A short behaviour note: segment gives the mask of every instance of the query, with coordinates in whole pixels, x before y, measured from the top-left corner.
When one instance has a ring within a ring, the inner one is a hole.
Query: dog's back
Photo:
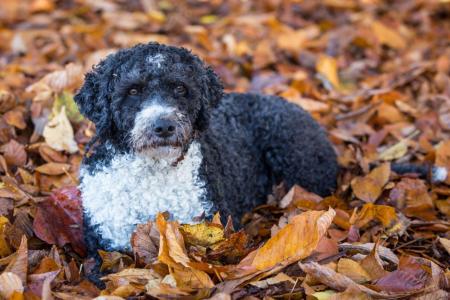
[[[323,130],[315,120],[305,111],[296,105],[278,97],[255,94],[240,94],[232,93],[224,96],[217,109],[213,111],[209,128],[202,136],[202,149],[206,164],[204,171],[207,178],[214,183],[211,192],[212,199],[217,199],[221,211],[237,217],[250,210],[257,205],[264,203],[273,186],[281,182],[285,183],[288,188],[297,184],[312,192],[325,196],[335,191],[338,168],[335,153]]]

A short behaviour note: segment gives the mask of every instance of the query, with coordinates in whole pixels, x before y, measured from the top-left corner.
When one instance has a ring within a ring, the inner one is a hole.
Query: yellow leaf
[[[384,187],[389,180],[390,172],[390,163],[385,163],[372,170],[369,174],[364,177],[357,177],[352,180],[351,186],[356,197],[366,202],[375,202],[382,192]]]
[[[364,283],[370,281],[371,277],[370,276],[362,266],[357,262],[353,260],[345,258],[341,258],[338,263],[337,268],[338,273],[340,273],[350,278],[354,281],[358,283]]]
[[[43,131],[43,135],[47,144],[52,148],[58,151],[66,150],[70,153],[74,153],[78,151],[78,147],[74,139],[74,134],[73,129],[67,117],[65,107],[63,106],[59,114],[55,115],[55,117],[47,123]]]
[[[339,89],[341,88],[341,84],[338,75],[338,71],[337,62],[335,58],[325,55],[320,55],[318,60],[316,64],[316,68],[317,72],[326,78],[332,85],[335,89]]]
[[[388,161],[397,159],[402,157],[407,153],[408,147],[407,142],[406,144],[406,139],[402,139],[401,141],[385,150],[379,155],[379,159],[382,160]]]
[[[204,223],[195,224],[191,225],[189,224],[185,224],[180,227],[180,230],[184,237],[185,241],[189,244],[194,245],[198,245],[206,247],[211,246],[223,240],[224,240],[224,231],[222,226],[215,224],[203,222]]]
[[[262,247],[258,249],[251,265],[260,270],[272,267],[279,263],[288,264],[306,257],[314,251],[320,240],[326,232],[332,221],[335,215],[335,211],[331,208],[327,211],[308,211],[296,216],[292,218],[290,223],[283,228],[263,245]]]
[[[381,222],[384,227],[388,227],[394,224],[397,218],[394,207],[383,205],[376,205],[372,203],[366,203],[358,214],[354,223],[359,229],[364,226],[373,220],[377,220]]]
[[[5,230],[8,223],[9,225],[9,220],[5,217],[4,216],[0,216],[0,257],[4,257],[9,255],[10,253],[11,255],[11,250],[8,243],[6,239]]]
[[[382,23],[378,21],[375,21],[371,22],[371,28],[373,31],[379,42],[393,48],[398,49],[402,49],[406,47],[406,42],[404,38],[399,33],[392,29],[388,27]]]

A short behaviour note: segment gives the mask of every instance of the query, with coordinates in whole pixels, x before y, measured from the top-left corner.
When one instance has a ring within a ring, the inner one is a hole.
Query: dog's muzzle
[[[187,144],[190,139],[192,131],[192,127],[188,118],[174,108],[160,105],[152,105],[145,108],[140,112],[136,116],[133,128],[131,132],[131,145],[136,152],[141,152],[152,153],[158,156],[165,156],[177,149],[181,149]]]

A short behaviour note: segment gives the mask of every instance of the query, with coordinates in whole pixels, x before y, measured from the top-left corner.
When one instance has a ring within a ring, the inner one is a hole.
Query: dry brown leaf
[[[402,178],[390,192],[389,197],[396,207],[403,210],[406,216],[413,217],[417,217],[426,220],[436,220],[436,213],[433,202],[429,193],[428,188],[423,180],[411,178]]]
[[[386,294],[381,293],[368,288],[363,285],[359,285],[346,276],[336,272],[332,269],[326,266],[322,266],[315,262],[309,263],[299,263],[301,269],[306,273],[311,276],[316,280],[336,290],[340,291],[344,291],[350,287],[355,288],[368,295],[373,297],[387,299],[392,299],[392,295]]]
[[[387,275],[389,273],[383,269],[383,263],[378,253],[379,246],[380,242],[377,242],[373,248],[369,255],[368,255],[362,260],[361,260],[360,264],[368,273],[372,281],[383,277]]]
[[[10,272],[15,274],[19,277],[23,284],[25,286],[27,282],[28,266],[28,247],[27,238],[23,235],[22,238],[19,249],[17,250],[17,254],[13,259],[8,265],[5,270],[5,272]]]
[[[323,198],[313,193],[309,192],[298,185],[294,185],[291,189],[283,198],[278,205],[282,208],[287,208],[290,204],[294,205],[299,208],[310,209],[314,209],[318,203],[322,201]]]
[[[384,187],[387,183],[389,179],[390,173],[390,163],[383,163],[383,164],[374,169],[367,175],[363,177],[357,177],[352,180],[351,184],[354,194],[360,199],[366,202],[375,202],[382,192]]]
[[[444,248],[447,252],[449,255],[450,253],[450,240],[445,238],[439,237],[438,236],[438,240],[440,243]]]
[[[296,216],[291,219],[290,223],[283,228],[274,236],[265,243],[262,247],[258,249],[251,265],[260,270],[266,269],[274,266],[279,263],[284,264],[289,264],[306,257],[313,252],[330,225],[335,215],[335,211],[331,208],[327,211],[308,211]]]
[[[44,76],[41,80],[27,88],[30,90],[35,90],[37,85],[44,84],[51,88],[51,90],[58,93],[63,91],[64,89],[68,89],[76,87],[81,83],[83,74],[83,67],[78,64],[70,63],[65,66],[64,70],[55,71]]]
[[[14,108],[16,104],[16,98],[13,93],[10,92],[5,90],[0,90],[0,113],[4,113]]]
[[[160,236],[155,224],[153,221],[150,221],[145,224],[138,224],[135,231],[132,233],[130,244],[131,242],[132,249],[138,261],[142,261],[144,264],[148,264],[152,263],[156,261],[158,257],[159,246],[159,242]]]
[[[2,152],[5,159],[8,164],[12,166],[23,166],[26,164],[27,160],[27,153],[26,153],[24,145],[20,144],[16,140],[12,139],[7,143],[1,146],[0,148],[0,152]]]
[[[16,291],[21,293],[24,291],[24,287],[22,281],[19,276],[18,277],[15,273],[4,271],[0,276],[0,295],[5,299],[10,299],[11,295]]]
[[[26,124],[23,113],[21,110],[15,109],[17,110],[13,110],[6,112],[3,116],[4,120],[5,118],[6,123],[19,129],[25,129],[27,124]]]
[[[45,164],[38,167],[34,170],[36,171],[43,174],[50,175],[60,175],[68,173],[72,165],[68,164],[51,162],[46,164]]]

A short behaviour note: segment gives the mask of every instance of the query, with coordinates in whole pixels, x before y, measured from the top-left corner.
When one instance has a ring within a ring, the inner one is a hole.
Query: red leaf
[[[33,229],[36,235],[41,239],[50,244],[55,244],[61,247],[68,243],[70,243],[75,251],[82,256],[86,256],[86,247],[84,243],[84,239],[82,223],[82,210],[80,194],[79,190],[75,187],[66,187],[57,190],[45,201],[38,203],[37,210],[33,225]]]

